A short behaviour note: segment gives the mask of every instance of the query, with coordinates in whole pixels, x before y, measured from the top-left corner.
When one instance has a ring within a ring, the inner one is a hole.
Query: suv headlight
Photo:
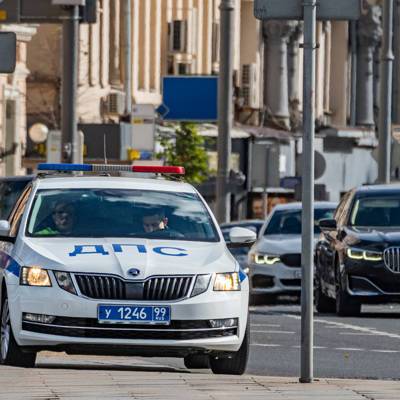
[[[20,284],[26,286],[31,286],[50,287],[52,286],[49,275],[47,270],[42,268],[38,266],[34,266],[28,267],[24,266],[26,267],[22,267],[21,273]]]
[[[346,252],[347,256],[351,259],[358,260],[372,261],[379,262],[377,261],[382,261],[383,257],[383,253],[381,252],[371,251],[353,248],[348,248]]]
[[[239,275],[236,271],[232,273],[220,273],[216,274],[213,291],[240,291],[241,289],[239,277]]]
[[[72,294],[77,294],[70,274],[67,272],[55,271],[57,272],[54,272],[57,282],[60,287],[61,288]]]
[[[281,261],[279,256],[266,254],[262,254],[254,253],[255,254],[251,254],[251,261],[256,264],[261,265],[272,265]]]

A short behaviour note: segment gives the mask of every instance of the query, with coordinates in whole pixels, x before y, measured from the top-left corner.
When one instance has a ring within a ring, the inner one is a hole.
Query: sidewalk
[[[0,399],[45,399],[49,400],[64,399],[142,399],[211,400],[215,399],[288,400],[318,399],[341,400],[366,400],[400,399],[400,381],[347,380],[321,379],[312,384],[299,384],[297,378],[283,378],[252,376],[246,375],[241,377],[227,376],[218,376],[202,372],[192,372],[180,369],[158,366],[136,358],[124,359],[123,365],[100,357],[91,357],[89,362],[83,356],[66,358],[61,356],[40,357],[38,367],[34,369],[19,369],[0,366]]]

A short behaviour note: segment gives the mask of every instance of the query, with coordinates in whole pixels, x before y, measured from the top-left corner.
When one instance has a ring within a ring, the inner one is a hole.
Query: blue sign
[[[164,120],[173,121],[213,122],[217,120],[218,76],[168,76],[163,78],[163,104],[156,110]]]

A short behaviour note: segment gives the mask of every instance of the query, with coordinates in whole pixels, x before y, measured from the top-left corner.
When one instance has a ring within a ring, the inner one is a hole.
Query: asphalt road
[[[315,348],[314,377],[339,378],[394,379],[400,379],[400,304],[392,306],[363,306],[362,316],[358,318],[340,318],[332,314],[321,315],[315,314]],[[290,377],[299,376],[300,362],[300,306],[296,304],[279,304],[271,306],[261,306],[251,307],[251,353],[247,373],[255,375]],[[182,360],[174,359],[152,358],[154,359],[143,359],[144,364],[150,364],[157,368],[184,368]],[[105,362],[121,364],[116,358],[107,358]],[[204,369],[203,373],[210,373]]]

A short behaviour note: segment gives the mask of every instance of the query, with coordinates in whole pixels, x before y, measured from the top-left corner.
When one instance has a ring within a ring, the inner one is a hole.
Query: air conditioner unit
[[[122,92],[113,92],[109,93],[106,99],[106,111],[108,114],[121,115],[124,113],[125,105],[125,94]]]
[[[243,99],[243,106],[256,109],[260,109],[260,94],[259,71],[256,63],[242,65],[241,84],[241,96]]]
[[[188,46],[188,25],[186,20],[174,20],[168,24],[169,51],[173,53],[186,53]]]

